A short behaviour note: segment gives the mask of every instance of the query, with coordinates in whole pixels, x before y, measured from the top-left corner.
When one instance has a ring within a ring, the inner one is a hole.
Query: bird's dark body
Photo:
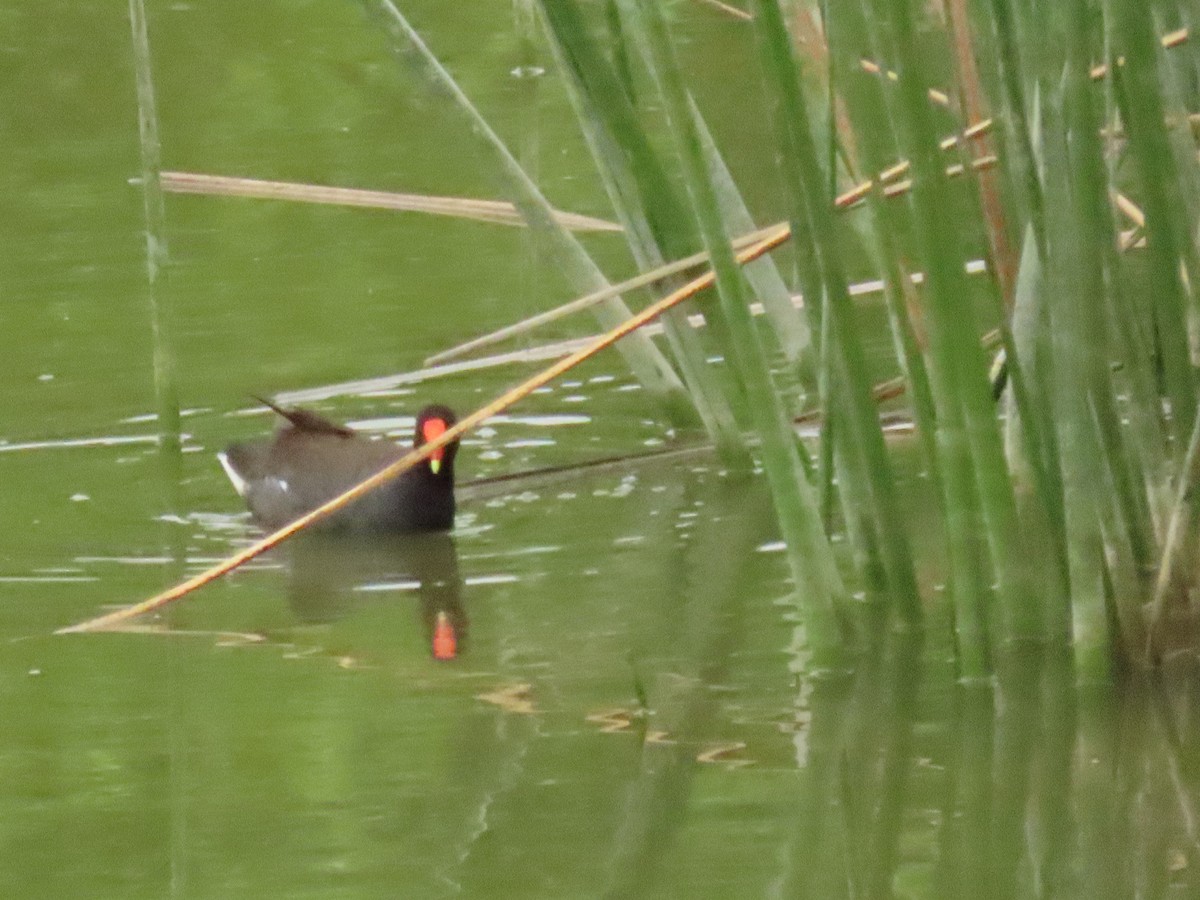
[[[257,522],[268,528],[279,528],[352,487],[406,454],[408,450],[385,441],[368,440],[307,410],[285,410],[273,407],[289,421],[273,438],[230,445],[221,456],[222,463]],[[453,526],[455,510],[453,466],[456,443],[446,448],[437,471],[425,460],[319,523],[326,529],[402,532],[448,530]],[[443,407],[428,407],[419,415],[414,446],[424,443],[423,426],[433,418],[448,426],[454,423],[453,413]]]

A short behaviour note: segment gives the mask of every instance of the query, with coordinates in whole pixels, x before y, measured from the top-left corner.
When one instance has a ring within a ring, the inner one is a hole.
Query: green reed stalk
[[[1200,83],[1196,82],[1200,71],[1195,65],[1200,59],[1200,53],[1196,49],[1198,31],[1190,29],[1188,42],[1168,52],[1158,40],[1153,49],[1165,116],[1166,135],[1174,157],[1178,180],[1175,185],[1175,201],[1186,217],[1184,223],[1196,221],[1200,214],[1200,167],[1196,163],[1200,143],[1191,124],[1189,115],[1200,108]],[[1178,5],[1164,2],[1156,10],[1152,23],[1160,34],[1179,27]],[[1185,240],[1180,248],[1188,269],[1190,282],[1197,277],[1197,246],[1195,242]],[[1196,347],[1195,291],[1193,291],[1192,341],[1194,352]]]
[[[622,74],[607,63],[599,51],[574,3],[543,3],[546,20],[560,49],[560,63],[573,76],[592,119],[580,117],[588,133],[603,128],[601,170],[606,179],[612,171],[623,172],[625,205],[638,210],[639,220],[657,245],[654,265],[638,260],[643,269],[660,266],[662,258],[680,258],[700,239],[687,216],[680,213],[683,207],[650,136],[647,120],[635,107],[624,28],[614,27],[616,39],[622,42],[615,56],[626,69]],[[802,360],[812,342],[804,322],[792,304],[790,294],[772,259],[764,257],[744,267],[745,276],[762,304],[785,358],[793,363]],[[757,227],[698,109],[690,104],[722,212],[735,233],[750,232]]]
[[[1030,108],[1024,81],[1026,74],[1025,51],[1018,35],[1012,0],[990,0],[991,22],[997,45],[996,57],[1004,100],[1004,133],[1007,138],[1005,154],[1017,170],[1017,180],[1021,184],[1027,218],[1037,245],[1044,256],[1045,242],[1045,211],[1042,184],[1038,175],[1035,148],[1029,113]]]
[[[1100,247],[1105,275],[1104,311],[1110,334],[1111,356],[1116,370],[1108,373],[1114,402],[1109,404],[1109,432],[1127,432],[1125,441],[1129,487],[1137,503],[1133,527],[1135,563],[1139,568],[1154,565],[1154,548],[1164,537],[1167,492],[1170,422],[1163,409],[1159,387],[1160,375],[1155,353],[1154,300],[1144,289],[1142,273],[1127,259],[1132,251],[1121,254],[1118,249],[1120,236],[1111,215],[1099,220],[1105,230]],[[1105,80],[1105,131],[1109,134],[1105,168],[1110,202],[1122,188],[1125,154],[1113,152],[1113,136],[1123,118],[1119,110],[1129,105],[1120,79],[1110,78]],[[1117,26],[1112,16],[1106,18],[1106,43],[1111,47]],[[1140,600],[1140,591],[1127,597],[1127,605]],[[1111,419],[1127,418],[1129,427],[1122,428]],[[1116,394],[1126,395],[1117,415]]]
[[[1025,363],[1023,351],[1014,331],[1018,303],[1029,303],[1031,298],[1018,296],[1021,291],[1040,290],[1044,285],[1041,275],[1041,258],[1033,243],[1031,227],[1018,266],[1034,266],[1032,278],[1024,278],[1020,267],[1017,272],[1012,305],[1014,322],[1011,326],[997,284],[989,291],[997,316],[997,329],[1008,372],[1008,410],[1020,426],[1014,430],[1022,452],[1020,471],[1028,475],[1027,479],[1014,479],[1014,486],[1025,480],[1033,487],[1032,508],[1022,511],[1025,518],[1036,518],[1047,531],[1049,552],[1046,590],[1065,596],[1068,582],[1067,553],[1063,536],[1065,517],[1058,441],[1053,422],[1049,396],[1031,376],[1031,369]],[[1044,606],[1051,615],[1044,620],[1049,630],[1042,636],[1065,638],[1066,632],[1060,627],[1065,620],[1054,614],[1055,605],[1052,601]],[[1026,347],[1038,345],[1039,340],[1024,341]],[[1032,301],[1035,307],[1042,306],[1041,298]],[[1047,345],[1044,335],[1041,341],[1044,351]],[[1045,325],[1047,319],[1043,316],[1039,323]],[[1009,446],[1014,457],[1016,447]]]
[[[161,177],[161,151],[147,21],[144,0],[130,0],[129,7],[138,107],[141,180],[146,248],[147,296],[152,343],[152,360],[159,461],[161,469],[162,502],[166,511],[177,514],[184,508],[181,493],[183,460],[181,446],[181,432],[172,298],[166,280],[169,270],[169,258]],[[179,528],[171,528],[167,550],[172,562],[167,577],[180,577],[188,555],[185,536]]]
[[[811,339],[808,327],[793,305],[791,295],[772,258],[764,257],[746,266],[743,271],[752,291],[762,303],[784,358],[791,364],[801,366],[803,383],[811,383],[810,360]],[[724,159],[721,155],[696,104],[689,101],[689,108],[696,124],[722,215],[734,233],[749,232],[755,228],[755,223]],[[665,206],[651,195],[645,202],[651,216],[661,218],[679,205]],[[567,5],[550,5],[556,11],[566,10]],[[576,25],[575,34],[586,34],[586,30]],[[628,54],[622,53],[622,59],[628,59]],[[676,248],[675,252],[683,252],[683,248]]]
[[[1180,468],[1181,475],[1177,480],[1175,501],[1172,508],[1163,542],[1163,549],[1150,608],[1150,620],[1148,628],[1150,641],[1161,640],[1161,629],[1168,593],[1185,585],[1185,573],[1194,568],[1195,560],[1196,525],[1200,512],[1200,422],[1198,418]],[[1146,648],[1148,657],[1156,649],[1153,643]]]
[[[990,261],[1000,301],[1001,321],[1011,309],[1014,297],[1016,260],[1010,237],[1009,217],[1001,198],[1001,174],[992,168],[977,173],[973,180],[977,189],[979,206],[990,249]],[[959,95],[959,104],[967,122],[978,123],[988,117],[988,105],[983,95],[978,58],[986,55],[981,47],[985,42],[977,40],[971,29],[966,0],[944,0],[950,42],[953,47],[956,66],[956,85]],[[992,138],[984,133],[960,143],[959,148],[964,157],[969,157],[972,150],[979,155],[989,154]]]
[[[1110,326],[1105,317],[1092,312],[1106,294],[1104,275],[1106,247],[1113,244],[1107,180],[1100,141],[1099,98],[1089,74],[1092,57],[1084,7],[1076,3],[1060,21],[1068,52],[1066,74],[1059,89],[1063,100],[1050,102],[1046,122],[1049,195],[1056,198],[1050,241],[1058,284],[1049,297],[1056,362],[1054,395],[1061,450],[1072,609],[1072,632],[1079,678],[1089,680],[1108,680],[1119,646],[1134,647],[1141,645],[1139,562],[1147,560],[1136,480],[1115,404],[1110,365]],[[1123,633],[1111,631],[1111,621],[1118,622]]]
[[[885,200],[878,190],[871,190],[866,199],[875,262],[884,277],[886,304],[896,357],[906,381],[918,434],[925,450],[932,477],[937,484],[937,456],[934,441],[936,419],[928,375],[906,301],[914,289],[905,271],[903,248],[912,232],[912,220],[904,203]],[[824,22],[830,49],[830,82],[844,103],[864,171],[874,176],[895,164],[899,154],[894,125],[882,96],[882,81],[863,72],[858,61],[879,57],[871,38],[873,32],[858,2],[839,5]]]
[[[909,542],[900,513],[891,468],[870,389],[869,376],[860,335],[837,242],[829,178],[820,165],[809,126],[810,120],[778,0],[758,0],[755,6],[761,53],[769,89],[775,93],[781,158],[792,211],[793,241],[811,248],[800,255],[801,265],[813,268],[804,278],[806,285],[820,283],[824,293],[823,311],[830,327],[830,353],[825,361],[832,373],[831,398],[838,411],[826,424],[841,425],[841,441],[836,433],[834,451],[848,489],[859,493],[861,498],[848,513],[848,518],[858,514],[870,523],[874,542],[892,597],[902,619],[910,625],[921,621],[921,609]]]
[[[790,423],[772,381],[760,337],[750,317],[745,287],[729,244],[703,150],[670,39],[658,6],[651,0],[637,0],[646,43],[688,185],[693,209],[716,275],[720,310],[730,332],[728,351],[746,391],[756,429],[762,441],[763,462],[787,545],[798,592],[805,602],[809,636],[818,668],[836,662],[841,644],[835,609],[848,599],[822,526],[813,493],[805,478]]]
[[[961,404],[949,401],[943,371],[933,359],[927,369],[935,411],[936,427],[930,432],[935,441],[949,568],[947,581],[955,612],[954,619],[960,676],[969,681],[979,680],[990,674],[989,609],[991,605],[988,585],[990,578],[978,538],[985,532]],[[873,59],[887,58],[886,49],[892,42],[882,20],[869,10],[840,7],[838,17],[852,16],[849,22],[830,27],[839,37],[838,52],[845,52],[840,41],[858,38],[864,43],[853,45],[857,51],[870,48]],[[878,121],[900,124],[907,116],[897,101],[894,88],[876,96],[887,104],[879,103],[871,110]],[[899,211],[893,217],[905,226],[896,239],[917,231],[916,221],[910,223],[907,214]],[[863,99],[855,90],[851,108],[857,108]],[[858,55],[852,53],[846,66],[857,65]],[[924,291],[930,291],[928,274]],[[926,103],[924,95],[915,102]],[[854,78],[847,70],[847,82]]]
[[[489,158],[493,173],[510,194],[515,204],[532,228],[544,236],[567,277],[581,294],[605,288],[608,283],[600,269],[575,237],[555,221],[549,203],[498,136],[425,44],[416,31],[390,0],[363,0],[368,11],[388,36],[392,50],[432,92],[448,96]],[[637,334],[619,348],[634,375],[672,420],[678,423],[695,422],[696,410],[676,372],[647,335]],[[594,309],[594,314],[604,328],[612,328],[629,317],[629,308],[618,298],[612,298]]]
[[[141,160],[141,178],[146,245],[147,289],[153,348],[153,374],[160,447],[166,458],[178,460],[180,452],[180,419],[171,309],[161,287],[168,261],[163,194],[160,180],[161,154],[147,24],[144,0],[130,0],[129,5],[136,79]]]
[[[1037,400],[1022,407],[1013,399],[1015,391],[1008,392],[1008,419],[1011,465],[1017,477],[1036,486],[1037,504],[1046,516],[1032,525],[1045,530],[1047,543],[1053,548],[1056,578],[1046,580],[1043,599],[1044,607],[1043,621],[1046,637],[1065,645],[1070,640],[1070,579],[1067,555],[1061,457],[1053,401],[1054,354],[1049,307],[1051,292],[1043,263],[1047,244],[1038,245],[1033,226],[1029,223],[1026,230],[1018,272],[1011,330],[1016,355],[1008,358],[1009,378],[1026,386],[1026,395]],[[1047,482],[1024,477],[1023,467],[1033,468],[1032,456],[1038,452],[1042,454],[1041,461]],[[1041,442],[1032,440],[1028,432],[1032,417],[1036,418]],[[1024,449],[1023,455],[1016,450],[1019,443]]]
[[[883,277],[885,301],[895,354],[912,401],[913,417],[931,480],[941,494],[942,486],[936,443],[936,419],[929,378],[906,302],[915,290],[904,269],[902,247],[912,228],[905,205],[883,199],[878,190],[871,190],[866,199],[874,260]],[[857,61],[879,56],[870,42],[871,34],[857,3],[841,4],[824,22],[830,50],[830,85],[843,102],[865,170],[873,175],[893,165],[898,155],[893,125],[880,95],[880,80],[865,74]]]
[[[916,217],[918,241],[927,264],[925,294],[927,298],[933,385],[940,425],[947,430],[945,442],[955,466],[971,467],[986,528],[986,535],[997,579],[1003,635],[1007,640],[1043,636],[1040,607],[1029,572],[1023,566],[1027,559],[1020,537],[1014,491],[1007,468],[987,378],[987,362],[979,342],[980,329],[964,298],[969,296],[961,259],[956,253],[958,227],[946,214],[953,206],[940,156],[928,103],[926,78],[914,24],[912,0],[899,0],[890,6],[894,30],[892,48],[898,63],[900,101],[904,109],[902,133],[913,175],[912,200]],[[961,433],[948,431],[958,413],[963,417]],[[967,497],[947,497],[952,505],[962,504]]]
[[[646,209],[675,209],[677,204],[647,145],[636,143],[641,134],[616,77],[608,68],[569,5],[555,4],[542,8],[542,16],[573,107],[611,203],[618,216],[639,269],[643,271],[660,267],[665,260]],[[662,319],[668,343],[704,426],[727,461],[740,466],[748,457],[729,403],[707,360],[699,338],[686,321],[686,310],[673,310]],[[642,202],[647,195],[657,202]]]
[[[564,72],[567,92],[610,199],[623,226],[632,253],[641,271],[661,267],[665,259],[692,249],[691,242],[677,233],[681,222],[680,205],[619,78],[596,47],[573,3],[542,4],[542,17],[560,70]],[[699,414],[725,461],[737,467],[745,466],[750,460],[729,402],[715,371],[709,366],[699,337],[687,321],[687,311],[681,307],[664,317],[665,334]]]
[[[1026,27],[1026,40],[1022,41],[1013,0],[991,0],[988,6],[992,31],[996,39],[996,64],[1003,97],[1005,141],[1001,155],[1010,161],[1018,183],[1027,225],[1014,298],[1012,325],[1001,315],[1000,330],[1008,365],[1011,388],[1009,392],[1010,435],[1015,435],[1023,446],[1028,473],[1036,489],[1036,498],[1048,520],[1049,536],[1062,577],[1062,588],[1051,588],[1065,601],[1067,573],[1063,507],[1057,443],[1048,394],[1042,389],[1030,358],[1048,343],[1041,289],[1046,252],[1044,187],[1038,169],[1038,83],[1034,74],[1045,53]],[[1054,612],[1058,602],[1047,603],[1047,625],[1053,635],[1059,633],[1065,617]],[[1029,100],[1030,85],[1035,103]]]
[[[762,302],[767,319],[774,331],[785,361],[790,365],[799,367],[801,383],[808,387],[812,386],[812,339],[807,323],[792,303],[791,292],[784,281],[773,258],[764,257],[742,268],[753,294]],[[752,230],[756,224],[699,110],[689,98],[689,108],[694,119],[717,196],[719,207],[731,230],[729,237]]]
[[[1090,407],[1084,317],[1090,299],[1088,261],[1075,231],[1081,217],[1072,205],[1068,177],[1068,150],[1064,132],[1047,136],[1048,164],[1059,170],[1050,178],[1048,227],[1049,247],[1056,266],[1050,293],[1052,300],[1049,321],[1053,355],[1052,394],[1061,456],[1073,640],[1078,666],[1098,674],[1106,668],[1109,636],[1105,606],[1104,567],[1098,509],[1097,487],[1103,483]]]
[[[1140,0],[1112,0],[1109,5],[1119,43],[1113,50],[1124,55],[1125,65],[1111,75],[1121,79],[1121,91],[1128,100],[1124,105],[1130,158],[1138,173],[1146,219],[1148,265],[1147,272],[1148,291],[1154,304],[1157,346],[1160,355],[1166,394],[1171,401],[1172,431],[1177,447],[1186,447],[1196,413],[1195,375],[1189,354],[1187,321],[1195,303],[1180,279],[1180,263],[1195,251],[1190,251],[1190,229],[1176,189],[1181,179],[1166,131],[1165,110],[1157,67],[1160,45],[1154,32],[1151,6]]]

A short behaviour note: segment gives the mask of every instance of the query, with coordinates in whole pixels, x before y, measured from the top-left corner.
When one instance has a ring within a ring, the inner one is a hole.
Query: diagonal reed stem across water
[[[78,633],[109,629],[142,614],[157,610],[228,573],[276,546],[307,527],[337,511],[417,464],[438,449],[456,440],[491,416],[497,415],[546,384],[655,319],[669,309],[712,285],[715,277],[711,271],[696,278],[599,337],[595,341],[548,367],[516,387],[462,419],[435,439],[413,450],[372,476],[292,522],[214,566],[147,600],[58,630],[56,634]],[[769,236],[737,254],[739,264],[750,262],[782,244],[790,237],[790,227],[781,226]]]

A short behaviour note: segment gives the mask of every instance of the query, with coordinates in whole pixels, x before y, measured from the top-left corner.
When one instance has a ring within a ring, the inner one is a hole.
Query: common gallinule
[[[266,528],[279,528],[353,486],[404,455],[408,450],[385,441],[370,440],[305,408],[283,409],[268,401],[262,401],[287,420],[272,439],[233,444],[217,456],[238,493],[245,499],[255,520]],[[458,446],[457,440],[432,454],[429,458],[320,523],[329,528],[386,531],[448,530],[452,527],[455,513],[454,460]],[[413,447],[420,446],[442,434],[457,421],[453,412],[444,406],[433,405],[423,408],[417,417]]]

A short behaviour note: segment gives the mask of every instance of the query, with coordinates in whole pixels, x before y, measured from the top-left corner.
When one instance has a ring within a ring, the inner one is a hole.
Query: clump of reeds
[[[949,0],[936,12],[911,0],[868,0],[810,8],[757,0],[749,8],[758,42],[758,64],[775,113],[778,157],[787,192],[807,340],[790,363],[826,417],[816,491],[809,490],[787,426],[794,413],[768,370],[763,342],[788,346],[790,306],[762,330],[749,323],[747,279],[732,266],[729,239],[743,227],[737,198],[681,72],[661,7],[647,0],[607,3],[608,45],[580,4],[543,4],[547,29],[587,130],[603,130],[608,146],[629,147],[621,177],[639,189],[622,192],[623,220],[654,218],[649,202],[665,194],[663,171],[681,172],[688,202],[672,197],[675,256],[703,244],[717,274],[717,297],[703,307],[749,401],[743,421],[758,435],[805,606],[817,626],[842,606],[845,591],[825,572],[829,543],[811,534],[832,478],[860,577],[911,626],[922,615],[909,544],[873,402],[857,312],[849,299],[846,261],[853,252],[834,218],[848,205],[883,279],[898,371],[905,381],[928,470],[937,485],[961,672],[967,679],[990,675],[996,652],[1018,641],[1070,641],[1081,678],[1108,678],[1119,660],[1151,661],[1169,645],[1168,635],[1191,619],[1190,593],[1196,581],[1196,358],[1200,347],[1195,230],[1200,201],[1195,129],[1199,72],[1182,3],[1022,4],[996,0],[969,13],[962,0]],[[653,154],[648,105],[666,110],[674,154]],[[997,405],[984,336],[994,328],[1009,385]],[[930,59],[956,61],[947,83],[935,83]],[[988,260],[989,278],[969,279],[965,265],[979,255]],[[809,635],[818,650],[841,635],[823,624]],[[642,105],[634,104],[630,69],[641,70]],[[611,179],[616,164],[600,149],[596,160]]]

